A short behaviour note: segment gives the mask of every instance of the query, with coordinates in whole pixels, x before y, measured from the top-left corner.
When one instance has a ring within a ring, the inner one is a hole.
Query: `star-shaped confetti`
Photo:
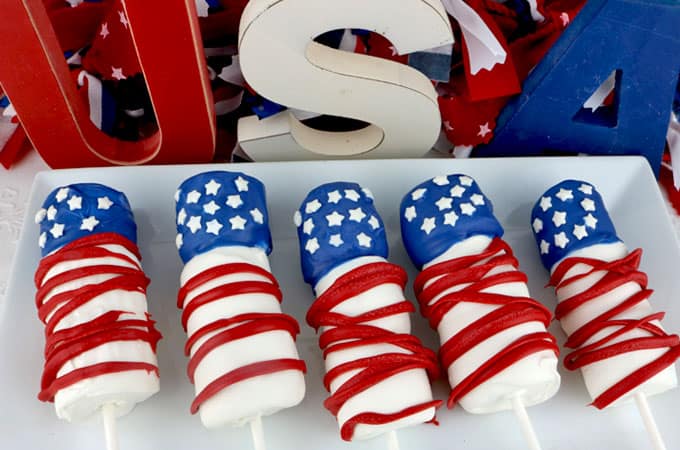
[[[360,207],[359,208],[351,209],[349,211],[349,220],[357,222],[361,222],[366,216],[366,215]]]
[[[309,252],[310,254],[314,254],[320,247],[317,238],[312,238],[307,241],[305,245],[305,250]]]
[[[449,184],[449,181],[447,176],[445,176],[441,175],[443,176],[438,176],[432,179],[432,181],[435,185],[442,186]]]
[[[466,188],[465,188],[460,185],[457,185],[450,189],[450,194],[452,197],[461,198],[465,192]]]
[[[537,218],[535,218],[532,224],[532,227],[535,233],[539,233],[543,228],[543,223],[541,219]]]
[[[542,197],[540,201],[540,207],[544,212],[551,208],[552,206],[552,201],[550,197]]]
[[[552,217],[552,221],[556,227],[559,227],[567,223],[567,213],[563,211],[555,211]]]
[[[305,206],[305,213],[309,214],[314,213],[319,210],[320,207],[321,209],[321,203],[316,199],[312,200],[314,201],[308,202]]]
[[[370,247],[371,245],[372,238],[364,233],[362,232],[357,235],[357,241],[359,245],[359,246],[366,247]]]
[[[455,226],[458,219],[459,218],[457,214],[453,211],[444,214],[444,222],[442,222],[446,225],[449,225],[453,227]]]
[[[569,241],[567,237],[565,232],[560,232],[554,236],[554,242],[556,246],[561,248],[565,248]]]
[[[373,230],[377,230],[380,226],[379,220],[374,216],[372,215],[368,221],[369,224]]]
[[[470,203],[462,203],[460,206],[461,213],[465,215],[472,216],[476,210],[476,208]]]
[[[311,235],[312,231],[314,228],[314,223],[312,219],[310,218],[303,223],[303,232],[306,234]]]
[[[416,208],[413,206],[411,206],[406,208],[404,212],[404,216],[408,222],[410,222],[415,218],[417,217]]]
[[[329,240],[329,244],[337,248],[338,247],[343,246],[341,245],[345,243],[342,239],[341,234],[335,234],[330,236]]]
[[[202,228],[201,221],[201,217],[199,216],[191,216],[188,221],[186,226],[190,229],[191,233],[195,234],[196,232]]]
[[[585,226],[595,229],[598,221],[592,214],[589,214],[584,217]]]
[[[411,195],[412,200],[416,201],[422,198],[427,190],[424,188],[420,188],[422,189],[418,189],[412,192]]]
[[[233,217],[229,220],[229,221],[231,225],[231,229],[234,230],[245,230],[245,225],[247,222],[247,220],[238,215]]]
[[[574,198],[572,191],[567,189],[561,188],[557,194],[555,196],[563,202]]]
[[[36,224],[40,224],[45,218],[47,214],[47,210],[43,208],[41,208],[36,214],[34,220],[34,221]]]
[[[238,191],[240,192],[244,192],[248,191],[248,187],[249,183],[247,180],[240,176],[234,181],[234,182]]]
[[[249,211],[249,212],[255,223],[262,224],[264,223],[264,216],[261,211],[257,208],[255,208]]]
[[[334,211],[330,214],[325,216],[329,227],[332,226],[341,226],[343,221],[345,217],[337,212],[338,211]]]
[[[56,223],[55,223],[50,230],[50,233],[55,239],[60,237],[63,236],[64,230],[64,224]]]
[[[593,200],[588,198],[582,200],[580,204],[585,211],[595,211],[595,205]]]
[[[186,209],[182,208],[177,215],[177,224],[180,225],[184,225],[187,215],[185,210]]]
[[[187,204],[197,204],[201,197],[201,193],[195,190],[193,190],[187,194],[187,201],[186,199]]]
[[[573,233],[572,234],[579,240],[580,240],[588,236],[587,230],[585,225],[574,225]]]
[[[69,187],[65,187],[60,189],[57,191],[55,198],[58,203],[60,203],[65,200],[68,196],[69,192]]]
[[[424,219],[420,228],[422,230],[427,234],[430,234],[436,227],[436,220],[434,217],[430,217]]]
[[[118,68],[113,66],[111,68],[111,77],[114,79],[118,80],[122,80],[127,78],[124,74],[122,68]]]
[[[360,197],[356,190],[352,189],[348,189],[346,190],[345,191],[345,198],[346,198],[353,201],[358,201]]]
[[[342,196],[338,190],[334,190],[334,191],[328,193],[328,202],[330,203],[337,204],[342,198]]]

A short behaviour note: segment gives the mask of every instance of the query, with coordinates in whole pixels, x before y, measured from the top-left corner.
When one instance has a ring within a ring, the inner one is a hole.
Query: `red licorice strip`
[[[196,330],[188,339],[185,346],[185,354],[189,354],[192,348],[202,337],[214,332],[220,331],[205,341],[193,355],[190,360],[187,369],[188,376],[193,384],[196,369],[205,356],[218,347],[238,339],[277,330],[287,331],[294,340],[299,331],[299,327],[295,319],[287,315],[279,313],[245,313],[230,318],[218,319]],[[245,263],[234,263],[215,266],[192,277],[178,292],[178,306],[182,307],[187,296],[195,289],[219,277],[239,273],[264,277],[268,281],[243,281],[226,283],[211,289],[193,298],[184,308],[182,315],[182,324],[185,330],[189,318],[200,306],[217,301],[229,301],[231,297],[252,293],[272,295],[281,303],[282,295],[278,283],[272,274],[257,266]],[[250,378],[287,370],[298,370],[306,374],[306,364],[301,360],[285,358],[258,362],[240,367],[222,375],[206,386],[195,398],[191,406],[191,413],[195,414],[203,403],[231,385]]]
[[[424,347],[416,337],[408,334],[398,334],[382,328],[364,324],[371,321],[413,311],[413,305],[406,300],[390,305],[373,309],[356,316],[349,316],[331,311],[338,305],[375,287],[386,284],[396,284],[402,291],[407,279],[406,274],[401,267],[385,262],[367,264],[354,269],[338,278],[311,306],[307,315],[308,324],[318,330],[322,327],[332,327],[321,334],[319,344],[325,358],[331,353],[369,345],[389,344],[406,350],[410,353],[388,353],[346,362],[331,369],[324,378],[324,385],[330,392],[330,385],[337,377],[352,371],[360,370],[343,384],[324,402],[324,406],[335,416],[349,399],[387,379],[405,371],[420,369],[425,370],[430,378],[439,377],[439,370],[435,353]],[[401,419],[426,409],[441,406],[441,400],[420,404],[392,414],[381,414],[373,412],[361,413],[348,420],[341,429],[341,438],[350,441],[357,424],[382,424]]]
[[[278,359],[258,362],[244,366],[229,372],[219,377],[208,385],[197,395],[192,403],[190,411],[193,415],[198,412],[200,405],[218,393],[232,385],[247,379],[263,375],[290,370],[297,370],[306,373],[306,366],[304,361],[296,359]]]
[[[68,373],[52,382],[47,389],[42,390],[38,395],[38,400],[53,402],[55,396],[58,391],[85,379],[107,374],[138,370],[145,370],[150,373],[152,372],[158,375],[158,368],[152,364],[141,362],[131,362],[117,361],[115,362],[104,362],[77,369]]]
[[[653,291],[647,289],[647,275],[638,270],[642,252],[639,248],[622,258],[609,262],[591,258],[566,258],[555,270],[549,282],[558,290],[598,272],[606,272],[603,277],[586,290],[560,302],[556,311],[556,318],[563,319],[578,308],[627,283],[633,282],[641,286],[639,291],[621,300],[618,304],[588,322],[570,335],[566,346],[576,349],[566,356],[564,364],[567,369],[574,370],[590,364],[632,351],[667,348],[669,350],[655,360],[632,372],[606,390],[593,401],[592,406],[602,409],[673,364],[680,356],[680,337],[668,334],[650,321],[663,319],[663,313],[656,313],[640,319],[626,319],[618,318],[628,310],[649,298]],[[609,344],[614,340],[635,329],[646,331],[650,336],[632,338]],[[618,329],[588,345],[584,344],[598,333],[609,327]],[[567,277],[567,273],[577,264],[585,265],[589,268],[578,275]]]
[[[245,294],[262,294],[274,296],[280,304],[282,300],[282,294],[279,287],[268,282],[258,281],[240,281],[225,284],[211,289],[195,297],[184,307],[181,318],[182,326],[186,332],[188,319],[198,308],[215,301],[223,300],[235,296]]]
[[[547,326],[551,319],[550,310],[529,297],[516,297],[480,291],[505,283],[526,282],[526,275],[517,270],[519,265],[510,248],[501,238],[494,238],[487,248],[478,254],[465,256],[438,263],[422,271],[415,280],[414,289],[421,308],[421,312],[433,328],[437,327],[445,315],[454,307],[462,302],[495,305],[499,307],[466,326],[443,344],[440,350],[442,365],[447,369],[463,355],[482,342],[503,331],[518,325],[531,322],[540,322]],[[453,387],[447,403],[450,409],[463,397],[480,385],[518,361],[540,351],[551,351],[557,356],[559,351],[554,337],[545,331],[523,336],[502,349]],[[487,275],[495,268],[507,265],[514,267],[516,271],[507,271],[492,275]],[[462,284],[468,285],[462,289],[437,298],[443,291]]]
[[[384,414],[372,412],[363,413],[356,415],[345,422],[341,429],[341,438],[346,441],[351,441],[356,426],[360,424],[373,425],[383,425],[387,423],[394,422],[407,417],[414,415],[431,408],[438,409],[443,402],[439,400],[436,400],[412,406],[398,412],[389,414]],[[437,423],[435,417],[430,422]]]
[[[230,263],[216,266],[199,273],[191,278],[179,289],[177,303],[178,308],[183,308],[185,299],[189,292],[206,283],[218,277],[239,273],[245,273],[257,275],[264,277],[273,285],[278,287],[278,283],[276,279],[271,273],[256,265],[244,263]]]

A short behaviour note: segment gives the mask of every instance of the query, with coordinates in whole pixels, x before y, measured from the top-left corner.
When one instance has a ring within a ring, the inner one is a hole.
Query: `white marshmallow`
[[[459,400],[460,405],[470,413],[483,414],[512,409],[512,398],[520,395],[524,405],[529,406],[544,402],[556,394],[560,385],[560,378],[557,368],[558,359],[552,351],[544,350],[532,354],[518,361],[481,384]],[[448,378],[451,386],[455,386],[499,351],[519,338],[530,333],[547,331],[542,322],[535,321],[514,326],[500,332],[477,344],[448,367]],[[462,329],[500,306],[465,302],[461,302],[446,312],[437,329],[442,345]],[[423,269],[448,260],[480,253],[486,249],[491,242],[491,237],[477,235],[453,245],[443,254],[424,265]],[[525,283],[512,282],[499,284],[481,292],[526,297],[530,296]],[[433,298],[431,305],[445,295],[462,289],[469,284],[460,284],[446,289]],[[492,269],[488,275],[516,270],[511,264]],[[440,277],[436,277],[428,281],[427,287]]]
[[[584,366],[581,370],[589,395],[593,400],[626,376],[661,356],[668,349],[639,350],[625,353]],[[569,335],[594,318],[617,305],[624,299],[640,291],[640,286],[633,282],[628,282],[613,290],[595,298],[574,310],[561,320],[561,325],[567,335]],[[676,387],[678,383],[675,366],[671,365],[656,375],[627,393],[608,406],[615,406],[632,402],[635,392],[641,392],[648,396],[655,395]],[[597,259],[607,262],[622,258],[628,254],[628,250],[622,242],[594,245],[570,253],[568,257],[581,257]],[[606,271],[597,271],[567,286],[556,290],[557,300],[561,302],[589,289],[605,275]],[[639,319],[654,313],[650,301],[646,300],[616,317],[620,319]],[[611,341],[611,344],[632,338],[650,336],[645,331],[634,329]],[[587,272],[591,266],[576,264],[565,274],[566,278]],[[594,342],[619,329],[610,327],[602,330],[589,339],[584,345]],[[663,329],[659,321],[650,322]],[[561,261],[553,265],[553,272],[559,265]]]
[[[396,374],[357,394],[344,403],[336,415],[340,429],[348,419],[365,412],[374,412],[386,414],[398,412],[412,406],[428,402],[433,400],[429,379],[424,369],[413,369]],[[350,298],[336,306],[331,311],[349,316],[356,316],[378,308],[402,302],[405,298],[401,286],[394,284],[382,284]],[[358,424],[354,430],[353,440],[369,439],[397,429],[427,422],[435,418],[435,407],[420,412],[383,425],[374,425]],[[408,353],[404,349],[388,344],[360,346],[329,353],[325,361],[326,373],[343,363],[366,357],[375,356],[387,353]],[[317,297],[323,294],[339,277],[352,270],[366,264],[387,261],[380,257],[360,257],[349,261],[336,267],[318,281],[314,288]],[[410,318],[407,312],[364,323],[399,333],[410,333]],[[337,377],[330,385],[331,394],[335,393],[344,383],[360,371],[356,370]],[[326,326],[322,331],[331,328]]]
[[[295,406],[301,402],[305,394],[304,374],[297,370],[286,370],[244,380],[227,387],[200,405],[199,413],[203,425],[209,429],[227,425],[240,426],[260,415],[269,415],[283,409]],[[197,366],[194,376],[196,394],[200,393],[208,384],[226,373],[248,364],[275,359],[299,359],[295,342],[288,332],[278,330],[257,334],[221,345],[209,352]],[[281,313],[281,307],[277,299],[269,294],[252,293],[238,295],[208,303],[196,309],[189,317],[187,323],[188,337],[204,326],[217,320],[245,313]],[[235,246],[231,247],[220,247],[194,257],[185,266],[181,275],[182,287],[193,277],[218,265],[233,263],[249,263],[270,271],[268,259],[264,251],[258,248]],[[188,305],[196,296],[220,285],[240,281],[268,281],[262,276],[249,273],[234,273],[213,279],[188,292],[183,305]],[[223,330],[204,335],[192,346],[191,355],[195,353],[207,339]]]

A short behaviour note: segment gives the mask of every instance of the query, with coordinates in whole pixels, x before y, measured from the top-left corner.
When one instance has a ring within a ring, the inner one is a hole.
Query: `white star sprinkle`
[[[593,187],[589,185],[585,184],[581,184],[581,186],[577,189],[587,195],[591,195],[593,191]]]
[[[349,216],[349,220],[359,223],[366,217],[366,215],[362,210],[360,207],[359,208],[351,209],[349,211],[350,215]]]
[[[247,220],[238,215],[229,219],[229,221],[231,225],[231,229],[234,230],[245,230],[245,225],[247,222]]]
[[[262,224],[264,223],[264,217],[262,213],[258,208],[255,208],[249,211],[249,212],[255,223]]]
[[[466,189],[459,185],[457,185],[450,189],[450,193],[452,197],[454,197],[461,198]]]
[[[56,201],[60,203],[67,198],[69,192],[69,188],[65,187],[60,189],[59,189],[55,197]]]
[[[175,191],[174,198],[175,202],[178,202],[181,192],[180,188]]]
[[[447,225],[454,227],[459,217],[458,216],[454,211],[452,211],[445,214],[444,215],[444,224]]]
[[[336,191],[329,192],[328,195],[328,202],[331,203],[336,204],[340,201],[342,197],[339,191],[335,190]]]
[[[345,190],[345,198],[346,198],[355,202],[359,200],[360,196],[354,189],[349,189]]]
[[[36,224],[40,224],[45,218],[47,214],[47,210],[46,210],[43,208],[41,208],[36,214],[34,218],[34,220]]]
[[[468,203],[462,203],[460,206],[461,213],[470,216],[472,216],[476,210],[476,209],[472,204]]]
[[[303,232],[306,234],[311,235],[313,229],[315,225],[314,224],[313,220],[310,218],[309,218],[304,222],[303,227]]]
[[[214,219],[206,223],[206,233],[210,233],[215,235],[219,235],[220,230],[223,226],[218,220]]]
[[[442,176],[444,175],[440,176],[437,176],[432,179],[432,182],[437,185],[439,186],[443,186],[449,184],[449,181],[447,176]]]
[[[554,236],[554,239],[555,245],[563,249],[565,248],[570,240],[567,237],[565,232],[560,232]]]
[[[51,204],[47,210],[46,216],[49,221],[51,221],[55,220],[57,212],[57,209],[52,205]]]
[[[581,205],[585,211],[595,211],[595,204],[593,200],[588,198],[581,201]]]
[[[241,192],[248,191],[248,189],[249,181],[240,176],[234,181],[234,183],[238,191]]]
[[[478,194],[475,194],[471,195],[470,199],[473,204],[477,206],[484,205],[485,203],[484,198],[482,195]]]
[[[532,225],[534,232],[535,233],[539,233],[543,228],[543,223],[541,219],[537,217],[538,218],[535,218],[532,224]]]
[[[464,175],[459,177],[459,181],[461,185],[466,186],[471,186],[473,182],[473,180],[471,177]]]
[[[328,226],[340,226],[345,217],[337,212],[338,211],[333,211],[330,215],[326,215],[326,219],[328,222]]]
[[[357,241],[360,247],[370,247],[372,239],[367,235],[362,232],[356,236]]]
[[[46,243],[47,237],[45,232],[44,232],[40,234],[38,242],[40,248],[44,248]]]
[[[329,240],[328,243],[336,248],[341,246],[344,242],[342,239],[340,234],[333,234],[335,235],[331,235]]]
[[[108,210],[113,204],[113,203],[106,195],[105,197],[101,197],[97,199],[98,203],[98,209],[103,210]]]
[[[217,182],[213,179],[212,179],[204,186],[206,193],[206,195],[217,195],[218,191],[221,186],[221,184]]]
[[[556,227],[560,227],[566,223],[567,213],[565,212],[555,211],[552,218],[552,221]]]
[[[429,217],[431,218],[425,218],[420,228],[423,231],[428,235],[430,234],[432,230],[436,228],[436,221],[434,217]]]
[[[378,219],[374,216],[372,215],[368,221],[369,225],[375,230],[379,228],[380,226]]]
[[[202,228],[201,221],[201,217],[199,216],[191,216],[186,226],[191,230],[192,234],[194,234],[199,230]]]
[[[416,210],[415,206],[410,206],[404,209],[404,218],[409,222],[410,222],[415,218],[417,217]]]
[[[217,209],[218,210],[222,208],[216,203],[212,200],[210,202],[202,206],[205,213],[212,215],[216,214]]]
[[[178,212],[177,217],[177,224],[180,225],[184,225],[187,215],[185,209],[183,208]]]
[[[299,227],[302,223],[302,217],[300,212],[296,210],[293,216],[293,221],[296,227]]]
[[[73,211],[74,210],[81,209],[82,207],[82,197],[78,196],[73,196],[66,202],[69,206],[69,210]]]
[[[309,253],[313,255],[320,247],[318,243],[318,242],[317,238],[312,238],[307,241],[305,245],[305,250],[309,252]]]
[[[424,188],[419,188],[411,193],[411,199],[415,201],[421,199],[424,195],[426,191],[426,189]]]
[[[583,239],[584,237],[588,236],[587,230],[585,225],[575,225],[573,231],[573,235],[579,240]]]
[[[573,196],[572,190],[568,190],[561,187],[559,191],[555,196],[558,198],[563,202],[567,200],[575,198]]]
[[[240,195],[236,194],[234,195],[229,195],[227,198],[226,205],[231,207],[235,209],[242,205],[243,203],[242,199],[241,199]]]
[[[551,197],[541,197],[541,199],[539,205],[543,212],[544,212],[551,208],[552,206],[552,202]]]
[[[313,199],[315,200],[308,202],[305,206],[305,213],[310,214],[314,213],[320,209],[321,208],[321,204],[317,199]]]
[[[95,216],[90,216],[87,218],[83,219],[81,224],[80,229],[83,230],[93,231],[96,226],[100,223],[96,218]]]
[[[540,253],[542,254],[546,254],[549,252],[550,244],[544,240],[541,240],[540,245]]]
[[[55,223],[49,231],[53,238],[58,238],[62,236],[63,234],[64,229],[64,225],[63,224]]]
[[[187,194],[186,203],[189,204],[197,204],[201,196],[201,193],[195,190],[193,190]]]
[[[584,219],[585,225],[595,230],[598,220],[590,213],[584,217]]]
[[[451,198],[446,197],[442,197],[434,204],[438,207],[439,211],[442,211],[447,209],[451,209],[453,199]]]
[[[374,199],[373,193],[368,189],[366,188],[362,188],[362,191],[366,197],[372,200]]]
[[[179,249],[182,247],[183,243],[183,235],[180,233],[176,235],[175,243],[177,248]]]

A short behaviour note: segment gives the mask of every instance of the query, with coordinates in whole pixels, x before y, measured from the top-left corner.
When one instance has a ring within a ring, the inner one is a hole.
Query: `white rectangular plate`
[[[0,448],[9,450],[45,448],[71,450],[105,448],[100,420],[74,425],[56,419],[52,406],[36,400],[43,361],[43,328],[35,312],[33,275],[39,260],[38,233],[32,219],[47,194],[57,186],[78,182],[101,182],[127,193],[139,226],[139,242],[145,269],[152,280],[148,295],[150,311],[164,337],[158,348],[161,377],[161,391],[118,422],[121,450],[252,449],[248,428],[206,431],[188,409],[194,393],[185,373],[187,361],[182,352],[185,339],[175,301],[181,265],[174,243],[174,190],[185,178],[206,170],[241,170],[262,180],[267,188],[274,247],[271,257],[273,271],[280,281],[284,295],[283,309],[296,317],[303,328],[297,344],[308,366],[306,398],[301,405],[263,419],[268,450],[339,449],[387,449],[384,439],[349,444],[340,440],[335,419],[321,405],[327,395],[322,385],[323,367],[314,332],[304,323],[305,311],[314,299],[300,272],[297,239],[291,216],[309,190],[320,183],[340,180],[355,181],[373,191],[376,204],[387,226],[392,261],[407,268],[412,283],[415,272],[401,244],[397,208],[406,191],[427,178],[442,174],[465,173],[473,176],[490,199],[529,280],[532,295],[553,310],[556,302],[551,288],[544,288],[548,276],[540,263],[529,225],[530,208],[546,188],[565,178],[579,178],[594,183],[603,196],[620,235],[631,248],[644,247],[642,268],[649,273],[653,307],[668,313],[664,323],[669,331],[680,332],[680,301],[675,297],[680,291],[680,253],[669,217],[653,176],[644,159],[635,157],[593,157],[585,158],[556,158],[457,160],[414,160],[270,163],[88,169],[43,172],[36,176],[4,308],[0,310],[0,395]],[[579,373],[568,372],[561,367],[562,387],[554,398],[528,410],[544,449],[640,449],[651,447],[634,405],[603,411],[588,406],[589,399]],[[438,412],[439,426],[423,425],[398,432],[401,449],[522,449],[527,448],[512,412],[480,416],[443,408]],[[649,399],[669,449],[680,449],[680,429],[676,424],[680,407],[680,389]],[[419,315],[414,315],[414,333],[433,349],[437,347],[436,335]],[[434,385],[438,398],[445,399],[449,390],[442,379]],[[565,337],[554,322],[551,329],[562,343]]]

